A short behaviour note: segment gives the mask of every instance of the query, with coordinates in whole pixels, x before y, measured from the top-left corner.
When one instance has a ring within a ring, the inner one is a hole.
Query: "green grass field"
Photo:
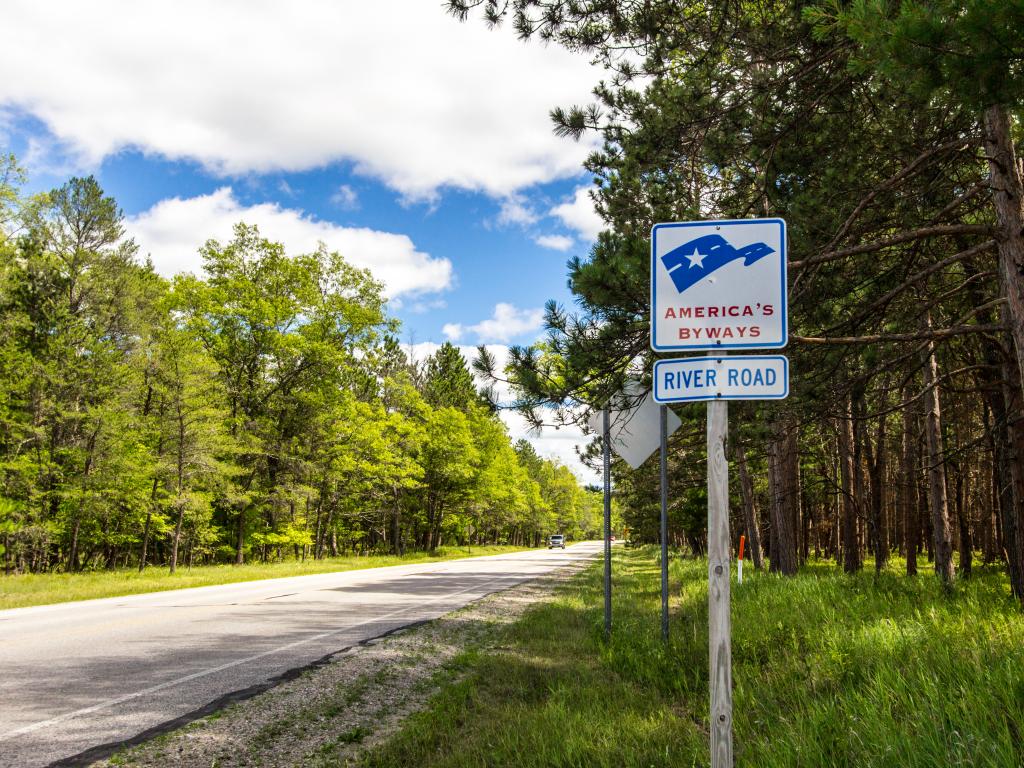
[[[30,574],[4,577],[0,575],[0,609],[64,602],[241,582],[263,579],[343,571],[439,560],[447,560],[520,551],[521,547],[497,546],[478,546],[468,550],[463,547],[440,547],[432,553],[420,552],[410,553],[401,557],[389,556],[342,557],[314,560],[248,564],[240,566],[222,565],[181,568],[172,576],[164,568],[151,566],[141,575],[136,569],[80,573]]]
[[[1024,759],[1024,614],[1009,598],[1006,578],[997,570],[976,569],[975,577],[946,595],[930,572],[911,580],[893,573],[847,577],[826,564],[815,564],[793,580],[747,570],[743,586],[733,586],[735,765],[755,767],[1020,767]],[[673,607],[670,644],[660,642],[659,569],[655,550],[616,550],[613,639],[606,644],[602,637],[601,573],[597,565],[504,631],[496,650],[465,654],[462,673],[451,677],[426,711],[411,718],[401,732],[365,757],[362,768],[417,766],[595,767],[706,766],[708,693],[706,562],[674,559],[671,564]]]

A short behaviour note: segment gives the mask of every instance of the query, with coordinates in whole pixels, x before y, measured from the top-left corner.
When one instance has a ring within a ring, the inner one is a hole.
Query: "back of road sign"
[[[651,346],[656,351],[751,349],[783,348],[787,343],[786,224],[782,219],[751,219],[745,220],[686,222],[656,224],[652,231],[651,300]]]
[[[624,392],[612,398],[609,404],[611,448],[635,470],[660,446],[659,418],[660,414],[659,407],[648,393],[644,393],[638,382],[628,381]],[[595,411],[589,421],[590,428],[598,434],[602,432],[602,411]],[[668,416],[668,434],[674,433],[681,425],[681,420],[669,409]]]

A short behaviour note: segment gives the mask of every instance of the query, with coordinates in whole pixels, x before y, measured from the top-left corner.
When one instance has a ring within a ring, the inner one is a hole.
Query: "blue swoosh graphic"
[[[661,259],[678,291],[683,292],[710,274],[737,259],[744,258],[744,266],[749,266],[763,257],[775,252],[775,249],[762,242],[748,245],[737,250],[720,235],[712,234],[694,239],[664,254]],[[690,258],[696,250],[703,258],[700,265],[691,263]]]

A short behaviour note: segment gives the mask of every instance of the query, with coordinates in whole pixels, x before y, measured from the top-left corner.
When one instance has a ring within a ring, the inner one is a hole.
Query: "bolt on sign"
[[[651,314],[651,347],[657,351],[783,348],[787,343],[786,228],[782,219],[751,219],[743,220],[684,222],[657,224],[652,229]]]

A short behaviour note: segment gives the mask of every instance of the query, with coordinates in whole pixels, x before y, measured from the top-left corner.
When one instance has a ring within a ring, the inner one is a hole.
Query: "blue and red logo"
[[[710,234],[692,240],[664,254],[661,259],[678,291],[682,293],[709,275],[735,260],[744,259],[744,266],[749,266],[765,256],[775,252],[775,249],[762,242],[750,244],[739,249],[735,248],[723,236],[716,234]]]

